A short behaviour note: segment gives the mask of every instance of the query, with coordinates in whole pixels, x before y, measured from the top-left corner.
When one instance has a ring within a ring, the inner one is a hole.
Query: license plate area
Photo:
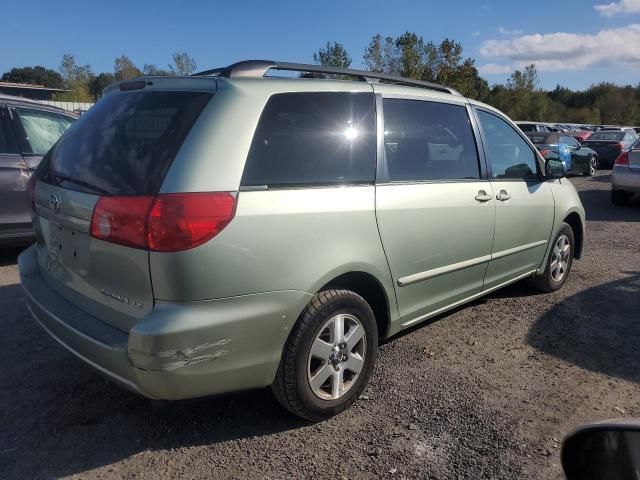
[[[57,263],[73,271],[81,271],[86,269],[88,258],[88,239],[86,234],[53,221],[49,221],[49,238],[48,247],[50,256],[54,258]]]

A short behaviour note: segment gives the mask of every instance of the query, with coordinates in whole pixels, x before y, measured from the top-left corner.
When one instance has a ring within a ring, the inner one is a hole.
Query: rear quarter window
[[[282,187],[291,186],[371,183],[375,180],[376,143],[375,96],[367,93],[315,92],[275,94],[269,99],[262,114],[250,148],[242,179],[242,186],[259,186]]]

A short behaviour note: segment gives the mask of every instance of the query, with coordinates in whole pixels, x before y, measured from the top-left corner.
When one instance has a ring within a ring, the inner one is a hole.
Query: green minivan
[[[441,85],[370,72],[267,61],[247,61],[187,77],[146,77],[108,86],[102,99],[81,117],[46,155],[29,185],[36,243],[19,256],[20,275],[31,313],[44,330],[71,352],[120,385],[155,399],[182,399],[270,386],[278,400],[295,415],[317,422],[345,410],[359,397],[373,372],[378,342],[425,320],[524,278],[544,292],[560,289],[583,248],[585,211],[560,162],[543,160],[526,136],[500,112]],[[277,77],[268,74],[280,70],[315,73],[316,78]]]

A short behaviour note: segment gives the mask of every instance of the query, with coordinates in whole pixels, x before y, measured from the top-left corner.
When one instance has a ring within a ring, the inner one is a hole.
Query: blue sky
[[[600,81],[637,84],[640,79],[640,0],[565,0],[525,2],[489,0],[467,1],[352,0],[311,2],[301,1],[179,1],[175,0],[94,2],[70,0],[59,2],[29,0],[29,2],[4,1],[0,22],[4,40],[0,57],[0,73],[16,66],[41,65],[57,69],[63,54],[72,53],[81,64],[90,64],[94,72],[112,71],[114,57],[126,54],[140,67],[147,62],[165,68],[175,51],[187,51],[202,69],[229,64],[240,59],[259,58],[311,62],[313,53],[328,40],[341,42],[352,56],[354,68],[361,66],[364,49],[374,34],[396,36],[408,30],[438,42],[447,36],[463,43],[465,55],[473,57],[483,76],[491,83],[504,82],[510,71],[528,63],[537,63],[542,88],[553,88],[556,83],[581,89]]]

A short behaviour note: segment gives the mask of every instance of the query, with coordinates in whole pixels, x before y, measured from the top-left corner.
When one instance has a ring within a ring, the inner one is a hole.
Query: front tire
[[[276,377],[272,385],[272,391],[280,403],[293,414],[311,421],[320,421],[340,413],[352,405],[365,388],[372,373],[377,355],[378,333],[375,317],[368,303],[356,293],[346,290],[327,290],[316,294],[299,317],[286,343]]]
[[[575,240],[573,230],[567,223],[563,222],[553,242],[552,249],[549,255],[545,269],[543,273],[532,278],[531,283],[533,287],[543,292],[548,293],[558,290],[563,286],[567,279],[572,265],[575,248]]]
[[[592,156],[589,160],[588,170],[585,174],[585,175],[590,177],[596,174],[596,173],[598,169],[598,160],[596,156]]]

